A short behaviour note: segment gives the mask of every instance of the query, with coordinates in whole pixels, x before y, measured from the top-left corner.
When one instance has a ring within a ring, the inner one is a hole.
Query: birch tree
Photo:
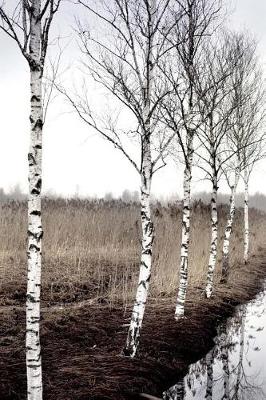
[[[249,232],[249,186],[250,178],[256,164],[266,155],[265,150],[265,139],[264,126],[266,114],[265,103],[265,95],[264,82],[261,75],[257,75],[256,78],[257,85],[252,93],[251,99],[247,102],[245,111],[246,113],[246,118],[242,121],[245,131],[245,140],[246,144],[242,150],[241,154],[243,165],[243,171],[242,175],[245,189],[244,190],[244,262],[248,262],[250,241]]]
[[[171,54],[167,54],[167,63],[164,64],[163,70],[169,82],[172,89],[171,95],[167,97],[163,103],[162,112],[162,119],[167,127],[176,135],[176,141],[178,149],[173,149],[174,155],[180,149],[184,165],[183,186],[182,236],[181,241],[181,255],[179,271],[179,285],[175,315],[176,320],[184,316],[184,309],[186,297],[188,280],[188,258],[189,252],[190,230],[191,188],[192,171],[194,148],[194,141],[196,134],[197,126],[200,122],[197,98],[195,92],[195,76],[200,60],[201,47],[205,37],[210,36],[218,23],[221,7],[220,1],[200,0],[182,0],[178,2],[183,14],[179,23],[175,28],[172,35],[169,39],[174,48]]]
[[[249,152],[248,147],[258,146],[258,142],[253,133],[252,125],[254,125],[254,118],[258,121],[258,113],[260,113],[262,104],[262,90],[263,84],[260,69],[258,65],[256,51],[256,42],[245,33],[237,33],[232,35],[231,40],[236,56],[236,62],[233,68],[233,72],[231,77],[232,91],[230,96],[233,110],[230,117],[230,128],[227,141],[228,153],[232,152],[232,156],[229,160],[229,163],[224,170],[225,177],[231,192],[229,207],[230,209],[224,236],[222,259],[222,282],[226,282],[228,277],[229,259],[229,250],[230,240],[235,213],[235,195],[241,172],[243,172],[246,163],[244,154]]]
[[[84,55],[83,65],[86,73],[113,96],[114,101],[118,102],[128,114],[132,122],[131,127],[120,129],[118,122],[109,117],[103,121],[92,108],[92,104],[85,91],[80,95],[70,95],[65,89],[59,88],[66,96],[82,120],[90,127],[94,129],[104,138],[114,145],[128,160],[140,176],[141,208],[141,223],[142,231],[140,269],[135,301],[133,308],[124,355],[134,357],[136,353],[147,299],[151,275],[154,228],[151,213],[150,198],[152,178],[155,172],[165,165],[164,155],[171,138],[161,127],[158,118],[158,114],[161,101],[169,92],[158,66],[162,57],[169,51],[170,46],[166,38],[177,22],[178,14],[167,12],[175,6],[176,1],[166,0],[158,2],[154,0],[113,0],[109,3],[101,0],[96,6],[94,1],[78,1],[90,18],[94,18],[98,27],[101,26],[101,33],[97,32],[97,27],[89,29],[85,23],[78,21],[78,35]],[[137,146],[138,158],[133,158],[128,142],[131,138]],[[175,15],[175,20],[171,19],[170,15]]]
[[[236,159],[228,169],[224,170],[224,174],[227,184],[230,189],[229,210],[224,236],[223,242],[222,255],[222,275],[221,282],[226,284],[229,270],[229,254],[230,240],[233,228],[234,216],[235,218],[236,205],[235,200],[237,188],[239,181],[241,168],[240,167],[240,163],[238,155],[236,155]]]
[[[243,175],[244,187],[244,262],[247,263],[249,256],[250,241],[249,218],[249,184],[251,175],[254,169],[255,164],[259,161],[266,156],[265,149],[265,136],[261,126],[257,132],[257,128],[252,132],[257,134],[252,140],[252,136],[249,137],[252,141],[250,145],[246,146],[243,152],[244,171],[242,175]]]
[[[234,51],[228,45],[228,41],[225,35],[222,40],[214,44],[210,42],[203,52],[205,61],[201,73],[198,73],[197,78],[198,89],[197,92],[200,105],[203,123],[198,130],[198,138],[201,144],[200,153],[196,153],[201,161],[200,168],[206,173],[206,177],[211,181],[212,186],[211,209],[211,238],[207,278],[207,283],[205,293],[207,298],[211,297],[213,290],[213,281],[217,258],[218,225],[217,202],[218,183],[223,173],[222,168],[228,158],[224,156],[224,145],[229,127],[229,117],[232,110],[228,97],[232,89],[229,83],[229,79],[231,75],[235,61]]]
[[[29,65],[30,79],[30,106],[31,110],[30,117],[31,128],[30,135],[30,146],[28,156],[29,175],[28,220],[28,247],[27,251],[28,263],[26,313],[26,356],[27,378],[27,395],[29,400],[42,400],[42,370],[40,340],[40,301],[41,279],[42,241],[43,231],[41,215],[42,162],[42,142],[43,120],[42,95],[42,80],[48,44],[49,33],[53,18],[59,7],[61,0],[22,0],[12,8],[4,2],[0,7],[0,27],[10,38],[16,42],[20,51]]]

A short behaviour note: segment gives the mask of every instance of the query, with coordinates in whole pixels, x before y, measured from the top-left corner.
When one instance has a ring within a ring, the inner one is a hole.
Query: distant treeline
[[[257,192],[253,195],[250,195],[249,200],[249,206],[266,212],[266,196],[261,193]],[[193,199],[199,200],[200,199],[205,203],[209,203],[211,198],[211,194],[207,192],[197,192],[193,197]],[[229,200],[230,196],[229,194],[225,194],[219,193],[218,196],[218,204],[229,204]],[[244,201],[244,193],[240,193],[236,194],[236,207],[243,207]]]
[[[121,195],[117,198],[110,192],[106,193],[102,200],[109,202],[113,200],[121,200],[126,203],[135,203],[139,202],[139,191],[134,191],[124,190]],[[18,201],[22,201],[27,199],[27,195],[23,193],[19,185],[15,185],[9,192],[5,192],[3,188],[0,188],[0,202],[4,202],[12,200]],[[255,194],[250,196],[249,203],[250,207],[258,209],[266,212],[266,197],[263,193],[256,192]],[[196,193],[193,197],[193,200],[200,200],[204,203],[209,205],[212,194],[204,191]],[[159,202],[164,204],[177,202],[181,201],[179,197],[173,195],[173,196],[166,198],[161,197],[157,199],[154,195],[152,201],[154,202],[160,201]],[[224,194],[220,193],[218,196],[218,204],[229,204],[229,194]],[[243,207],[244,199],[244,193],[240,193],[236,195],[236,207]],[[63,198],[63,195],[58,195],[47,191],[45,197],[52,198]],[[89,196],[85,198],[87,199],[95,200],[95,198]],[[77,194],[71,197],[76,198],[82,197]]]

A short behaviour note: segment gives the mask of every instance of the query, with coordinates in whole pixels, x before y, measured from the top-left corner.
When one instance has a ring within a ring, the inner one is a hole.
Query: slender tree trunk
[[[26,313],[26,355],[27,377],[27,386],[28,400],[42,400],[42,373],[40,339],[40,300],[41,278],[41,241],[43,233],[41,217],[41,197],[42,175],[42,131],[43,121],[42,98],[42,66],[40,65],[41,21],[39,17],[41,4],[40,0],[36,0],[32,2],[33,14],[31,25],[30,42],[30,79],[31,101],[31,113],[30,117],[31,127],[30,147],[28,155],[29,167],[29,187],[28,210],[28,267],[27,290]]]
[[[207,379],[206,390],[205,399],[208,400],[212,400],[213,398],[213,371],[214,353],[214,349],[212,349],[206,356],[207,374]]]
[[[151,274],[152,258],[152,251],[154,236],[154,229],[151,217],[150,196],[152,172],[151,163],[151,158],[150,145],[149,141],[144,145],[143,154],[143,159],[141,175],[141,216],[142,238],[142,244],[140,269],[137,292],[132,314],[127,340],[124,352],[126,356],[134,357],[136,353],[139,341],[140,334],[148,293]]]
[[[209,260],[207,278],[207,283],[205,293],[207,298],[211,297],[213,290],[213,283],[214,273],[216,265],[217,255],[217,244],[218,226],[217,203],[217,193],[218,189],[217,174],[214,162],[214,157],[212,163],[212,185],[211,212],[211,242]]]
[[[224,236],[223,248],[222,253],[222,277],[221,282],[226,283],[228,278],[229,262],[229,251],[230,241],[235,214],[235,197],[237,185],[238,183],[239,175],[238,170],[235,175],[235,180],[234,184],[231,188],[230,205],[229,217],[228,218]]]
[[[245,171],[244,181],[245,185],[244,204],[244,262],[247,263],[249,255],[249,184],[248,173],[246,169]]]
[[[183,205],[182,226],[181,251],[181,256],[179,278],[179,287],[177,299],[177,303],[175,313],[175,319],[178,320],[179,318],[184,316],[184,310],[186,298],[188,281],[188,259],[190,236],[190,225],[191,191],[192,166],[193,158],[193,134],[189,136],[188,145],[188,155],[184,173],[183,187],[184,191]]]
[[[129,328],[124,355],[134,357],[137,351],[140,335],[150,283],[152,262],[152,252],[154,236],[154,228],[151,217],[151,210],[150,201],[152,174],[151,146],[150,139],[152,133],[150,117],[151,103],[151,96],[153,85],[153,54],[154,26],[157,7],[157,0],[148,0],[147,3],[149,10],[146,49],[146,68],[145,85],[143,88],[143,118],[144,124],[142,134],[141,174],[141,216],[142,238],[142,244],[139,276],[138,285]]]

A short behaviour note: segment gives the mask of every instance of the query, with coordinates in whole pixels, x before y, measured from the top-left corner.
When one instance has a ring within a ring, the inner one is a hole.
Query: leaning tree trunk
[[[244,262],[247,263],[249,255],[249,185],[248,172],[245,170],[244,182],[245,184],[244,204]]]
[[[193,135],[190,135],[188,142],[188,155],[184,172],[184,178],[183,185],[184,193],[183,204],[182,227],[181,250],[180,270],[179,275],[179,287],[177,299],[177,303],[175,313],[175,319],[178,320],[179,318],[184,316],[184,309],[187,291],[188,279],[188,258],[190,235],[190,219],[191,197],[191,183],[192,173],[193,151],[192,145]]]
[[[223,248],[222,253],[222,277],[221,282],[226,283],[228,278],[229,264],[229,251],[230,241],[235,214],[235,199],[237,184],[238,184],[239,174],[237,171],[235,175],[235,180],[234,184],[231,188],[230,205],[229,204],[230,209],[224,236]]]
[[[151,123],[151,97],[154,77],[153,76],[153,52],[154,28],[157,5],[157,0],[148,0],[147,4],[149,15],[147,31],[146,54],[146,69],[145,84],[143,88],[143,125],[141,145],[142,145],[141,160],[141,222],[142,232],[140,270],[137,290],[130,323],[126,344],[124,351],[124,356],[134,357],[138,346],[148,293],[151,274],[152,260],[152,252],[154,236],[154,227],[151,218],[151,213],[150,198],[152,175],[151,145],[150,140],[152,134]]]
[[[217,248],[218,226],[217,203],[217,195],[218,187],[217,178],[217,174],[214,162],[214,158],[212,161],[213,165],[212,166],[212,181],[213,189],[212,187],[211,210],[211,244],[210,249],[208,269],[207,278],[207,283],[205,293],[207,298],[211,297],[213,290],[213,280],[217,257]]]
[[[152,258],[152,251],[154,236],[154,229],[151,217],[150,196],[152,172],[151,155],[149,138],[146,138],[143,148],[143,159],[141,173],[141,216],[142,238],[142,243],[140,267],[138,286],[129,329],[126,345],[123,353],[127,356],[134,357],[137,350],[145,309],[148,293],[151,274]]]
[[[26,352],[27,384],[28,400],[42,400],[42,373],[40,339],[40,300],[41,278],[41,241],[43,233],[41,217],[41,197],[42,175],[42,129],[43,121],[42,98],[42,75],[43,69],[40,61],[41,27],[40,13],[41,1],[32,2],[33,11],[33,16],[31,24],[30,43],[30,79],[31,101],[31,113],[30,117],[31,127],[30,147],[28,156],[29,168],[29,187],[28,210],[28,250],[27,254],[28,258],[27,293],[26,308]]]

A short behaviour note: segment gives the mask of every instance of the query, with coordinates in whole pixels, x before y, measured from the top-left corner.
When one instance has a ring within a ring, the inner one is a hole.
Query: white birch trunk
[[[137,350],[144,313],[148,294],[151,274],[152,256],[152,251],[154,235],[154,230],[151,218],[150,198],[151,180],[151,165],[150,144],[148,143],[148,149],[146,149],[143,158],[143,164],[141,180],[141,216],[142,238],[142,244],[140,269],[137,292],[132,314],[127,340],[126,347],[123,353],[127,356],[134,357]]]
[[[195,130],[191,125],[191,121],[188,121],[187,130],[187,152],[185,160],[186,165],[185,167],[183,181],[183,202],[182,225],[181,250],[181,256],[179,272],[179,285],[175,315],[176,320],[183,317],[187,291],[188,281],[188,260],[190,236],[190,217],[191,195],[191,181],[192,175],[193,153],[194,150],[193,145]],[[193,120],[194,88],[194,71],[195,43],[195,23],[193,14],[197,5],[192,3],[188,4],[188,12],[187,16],[189,21],[188,26],[188,49],[187,59],[185,60],[186,68],[188,65],[188,74],[187,78],[189,86],[188,113],[188,118]]]
[[[228,278],[229,260],[229,253],[230,241],[235,214],[235,200],[236,190],[238,182],[239,177],[239,173],[240,172],[236,171],[235,176],[235,180],[234,184],[231,188],[230,205],[229,204],[230,209],[224,236],[223,248],[222,253],[222,277],[221,282],[222,282],[226,283]]]
[[[214,273],[216,265],[217,255],[217,244],[218,226],[217,203],[217,194],[218,188],[217,175],[214,162],[214,158],[210,161],[212,161],[212,183],[213,189],[212,187],[211,210],[211,244],[210,249],[208,269],[207,278],[207,283],[205,293],[207,298],[211,297],[213,290],[213,283]]]
[[[28,210],[28,250],[27,254],[28,260],[27,293],[26,308],[26,356],[27,378],[27,388],[28,400],[42,400],[42,373],[40,339],[40,300],[41,278],[41,241],[43,233],[41,217],[41,197],[42,175],[42,130],[43,122],[42,99],[42,75],[43,69],[40,62],[41,36],[41,21],[39,17],[41,4],[41,0],[36,0],[32,2],[32,15],[30,39],[30,79],[31,101],[31,113],[30,117],[31,127],[30,147],[28,156],[29,168],[29,187]]]
[[[208,400],[212,400],[213,398],[213,369],[214,353],[214,349],[212,349],[206,356],[207,375],[207,379],[206,390],[205,399]]]
[[[191,183],[192,173],[193,151],[192,144],[193,136],[191,135],[188,141],[188,156],[184,173],[183,189],[184,189],[183,205],[182,226],[181,251],[180,269],[179,276],[179,287],[176,306],[175,315],[176,320],[184,316],[184,308],[186,299],[188,280],[188,255],[189,251],[190,231],[190,219],[191,197]]]
[[[152,251],[154,236],[154,229],[151,217],[150,196],[152,176],[151,143],[150,145],[151,127],[150,118],[151,98],[151,94],[153,83],[153,41],[154,37],[153,33],[157,1],[155,0],[148,0],[150,18],[148,22],[148,39],[146,45],[146,73],[145,86],[143,89],[143,99],[144,103],[143,114],[144,125],[142,135],[142,149],[141,172],[141,216],[142,238],[142,243],[139,278],[137,290],[130,323],[124,355],[128,356],[133,358],[136,354],[139,341],[140,335],[150,283],[152,262]]]
[[[244,199],[244,262],[247,263],[249,255],[249,187],[248,180],[249,182],[248,174],[247,170],[245,170],[244,175],[245,190]]]

